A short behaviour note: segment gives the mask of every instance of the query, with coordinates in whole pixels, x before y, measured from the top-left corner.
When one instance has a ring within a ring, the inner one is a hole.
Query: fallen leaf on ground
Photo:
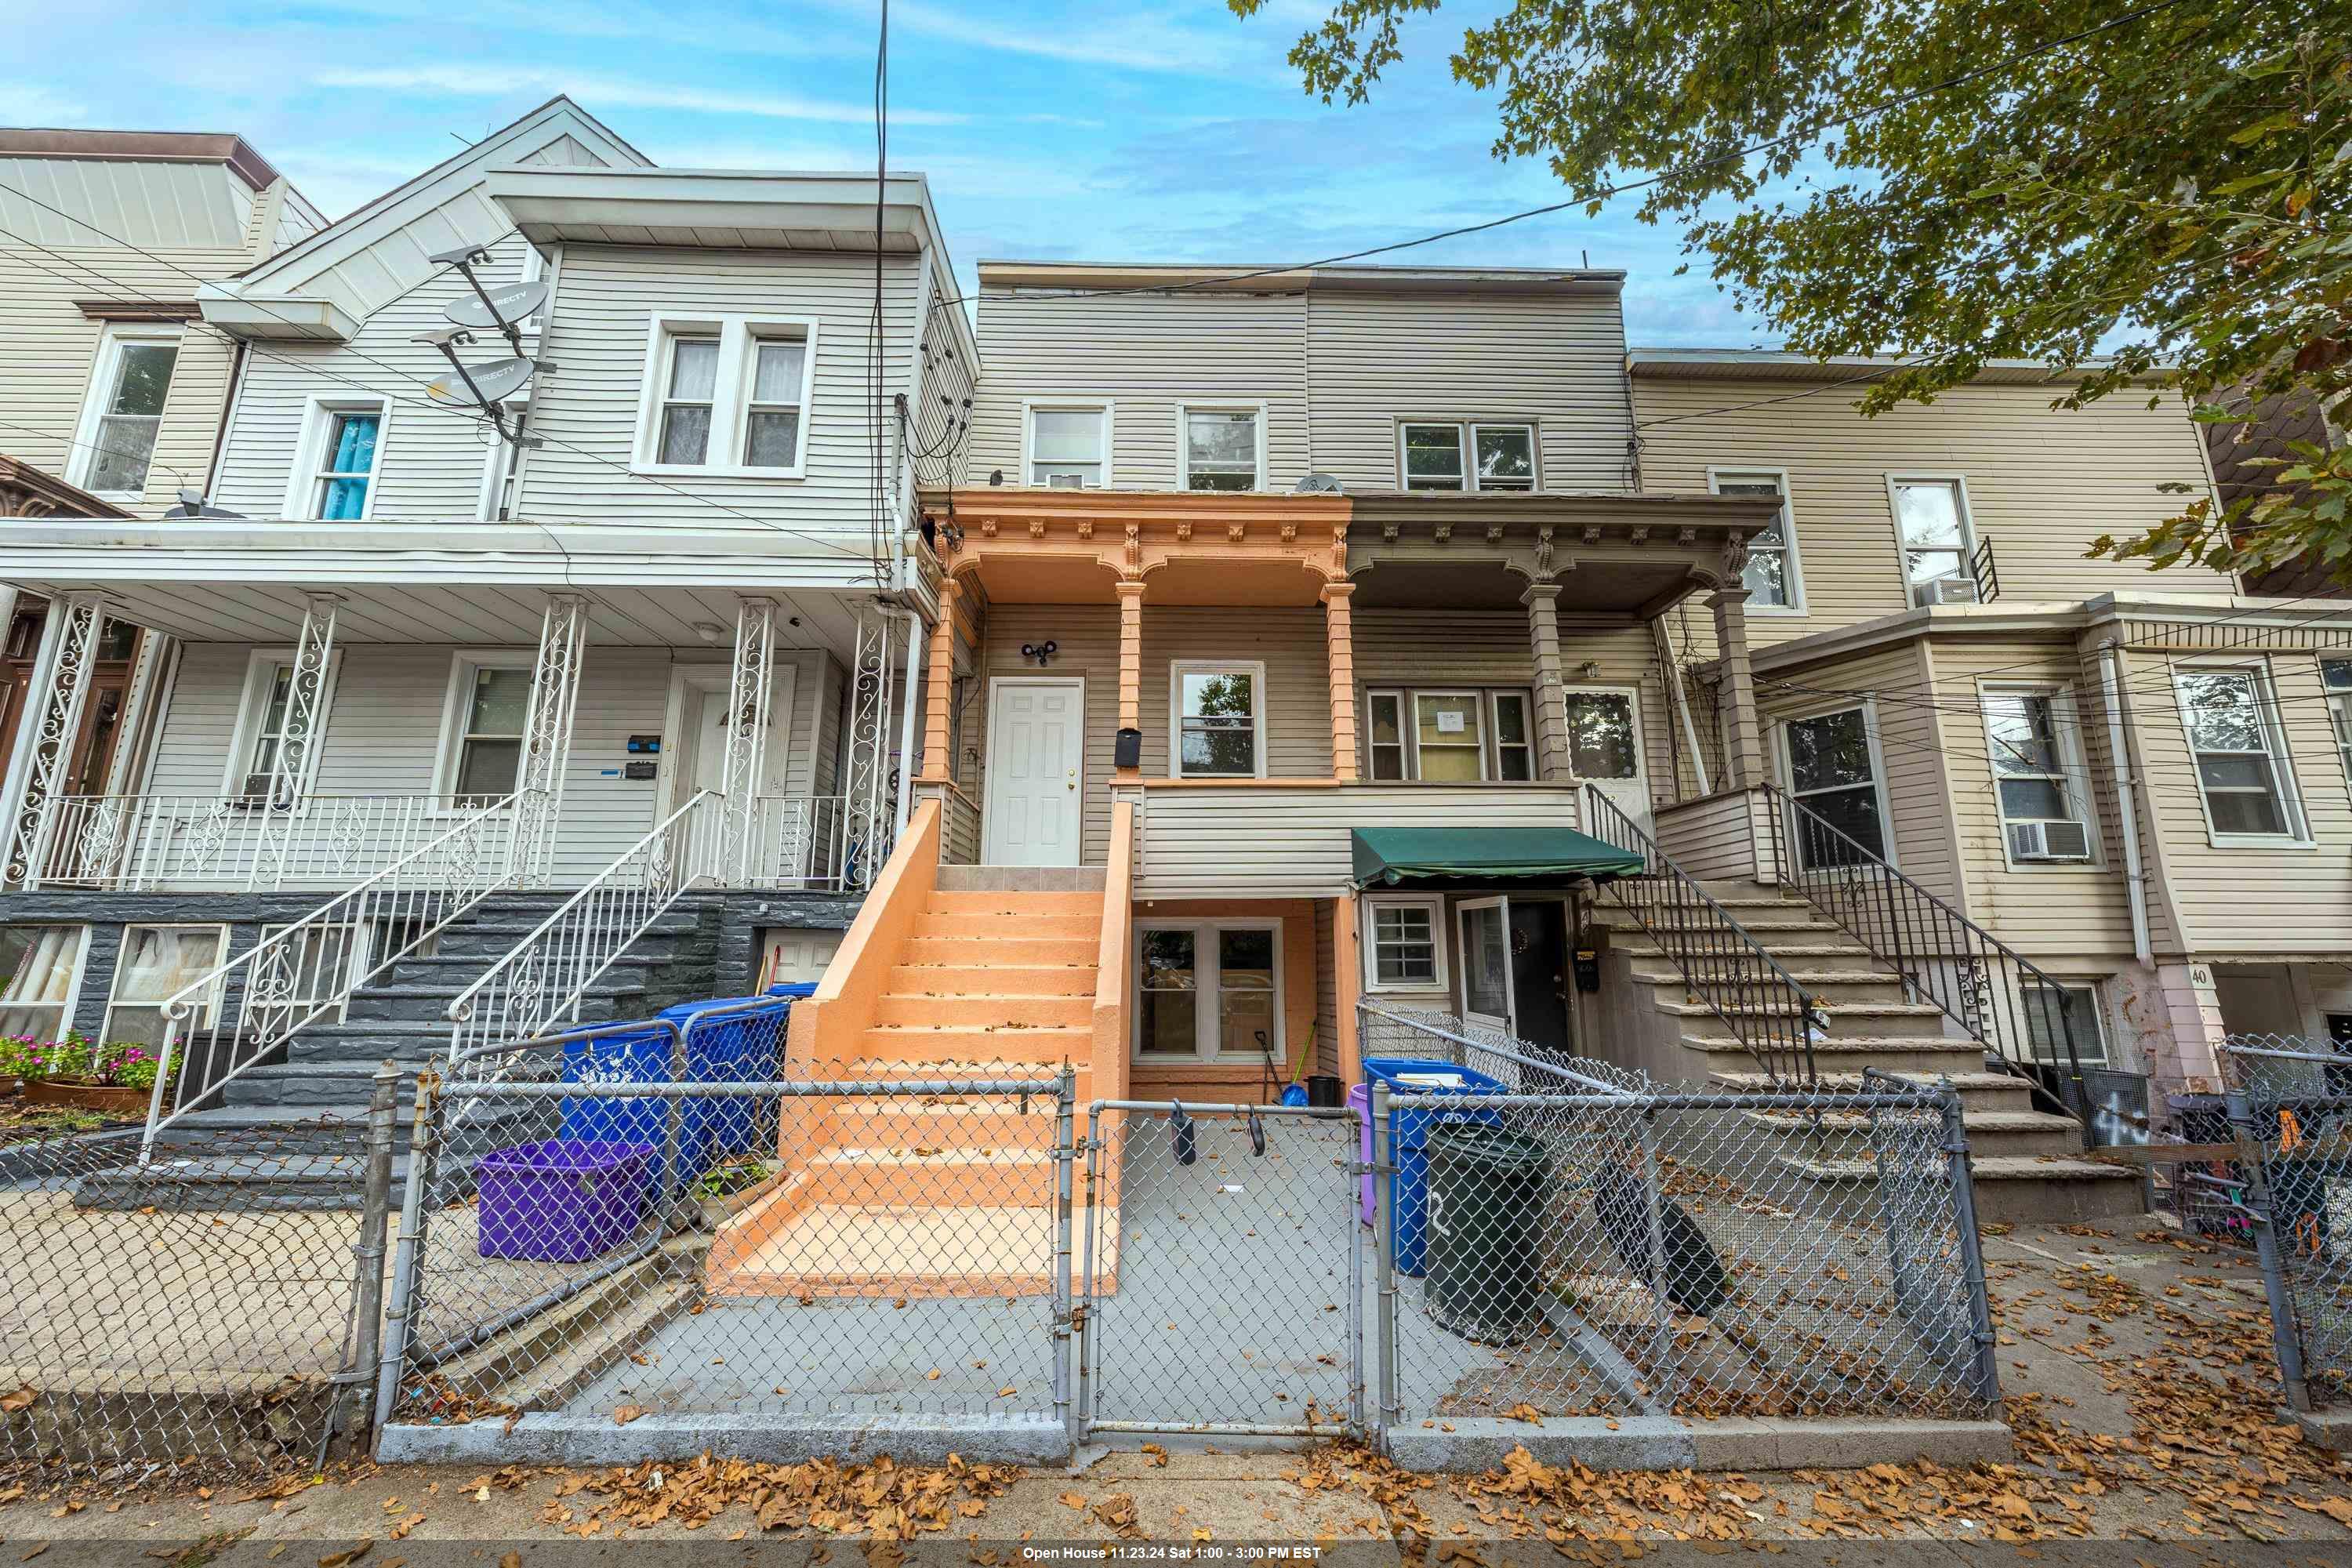
[[[345,1551],[328,1554],[318,1559],[318,1568],[344,1568],[367,1555],[373,1549],[373,1539],[362,1539],[354,1546]]]
[[[648,1411],[646,1407],[635,1405],[627,1405],[615,1409],[613,1415],[615,1426],[625,1426],[647,1415]]]

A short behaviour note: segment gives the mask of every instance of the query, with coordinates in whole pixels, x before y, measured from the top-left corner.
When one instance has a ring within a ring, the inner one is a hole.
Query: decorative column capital
[[[1552,580],[1531,582],[1522,594],[1519,602],[1532,609],[1538,605],[1554,607],[1561,591],[1561,584]]]
[[[1328,605],[1337,604],[1345,607],[1359,586],[1351,580],[1335,578],[1327,580],[1318,590],[1318,601]]]
[[[1139,578],[1121,577],[1113,583],[1114,595],[1123,603],[1132,602],[1139,604],[1145,593],[1146,584]]]
[[[1719,613],[1727,609],[1741,608],[1752,595],[1752,592],[1743,584],[1729,584],[1711,591],[1705,601],[1707,605]]]

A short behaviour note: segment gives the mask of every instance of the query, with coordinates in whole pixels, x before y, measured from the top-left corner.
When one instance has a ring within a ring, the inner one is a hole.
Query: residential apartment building
[[[2084,1065],[2149,1072],[2160,1089],[2210,1089],[2225,1032],[2352,1037],[2352,870],[2345,696],[2352,688],[2352,610],[2325,595],[2248,595],[2226,574],[2086,558],[2098,536],[2127,538],[2215,489],[2205,438],[2175,402],[2117,394],[2078,412],[2052,409],[2060,388],[2037,367],[1996,364],[1968,384],[1864,421],[1852,405],[1871,362],[1817,363],[1772,353],[1665,350],[1631,355],[1645,485],[1777,497],[1782,512],[1748,566],[1752,672],[1773,781],[1822,824],[1811,850],[1824,864],[1874,856],[2021,953],[2043,973],[2018,1021],[2035,1055],[2054,1058],[2069,1038]],[[1713,653],[1701,633],[1679,655],[1701,676]]]
[[[579,107],[559,98],[349,215],[192,292],[204,339],[236,367],[203,518],[40,519],[12,530],[0,575],[63,606],[36,656],[5,800],[9,1029],[153,1039],[172,1026],[209,1050],[184,1089],[215,1088],[184,1124],[228,1126],[363,1098],[365,1064],[387,1053],[414,1063],[450,1048],[454,1010],[512,1030],[820,973],[905,810],[901,663],[922,654],[939,569],[910,534],[916,475],[951,482],[977,360],[922,177],[660,170]],[[118,625],[144,627],[155,675],[121,721],[136,741],[109,787],[90,787],[47,739],[89,710],[90,656]],[[467,374],[500,375],[494,419],[475,400]],[[481,308],[513,300],[513,343]],[[541,961],[561,942],[570,981]]]

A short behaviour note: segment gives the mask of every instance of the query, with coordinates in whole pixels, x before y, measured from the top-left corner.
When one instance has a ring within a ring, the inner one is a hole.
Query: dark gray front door
[[[1568,1013],[1569,971],[1565,904],[1556,900],[1513,900],[1509,906],[1513,988],[1517,1035],[1534,1045],[1566,1053],[1570,1043]]]

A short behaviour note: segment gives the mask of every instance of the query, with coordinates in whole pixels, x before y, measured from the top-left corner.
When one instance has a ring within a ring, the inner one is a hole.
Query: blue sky
[[[928,172],[956,260],[967,278],[982,257],[1266,263],[1313,259],[1558,200],[1560,189],[1541,163],[1493,159],[1494,101],[1450,80],[1448,45],[1490,7],[1452,6],[1408,32],[1408,57],[1369,106],[1328,108],[1305,95],[1284,57],[1300,30],[1325,14],[1317,0],[1276,0],[1246,23],[1216,0],[1004,0],[1000,4],[893,0],[890,163]],[[346,211],[558,91],[565,91],[659,163],[675,166],[871,167],[875,0],[801,0],[769,5],[695,0],[355,0],[196,7],[152,0],[0,1],[16,52],[0,69],[0,124],[238,131],[331,215]],[[1696,269],[1679,279],[1676,235],[1633,220],[1631,196],[1595,220],[1570,212],[1407,253],[1391,259],[1626,268],[1629,333],[1635,343],[1748,345],[1766,340]]]

